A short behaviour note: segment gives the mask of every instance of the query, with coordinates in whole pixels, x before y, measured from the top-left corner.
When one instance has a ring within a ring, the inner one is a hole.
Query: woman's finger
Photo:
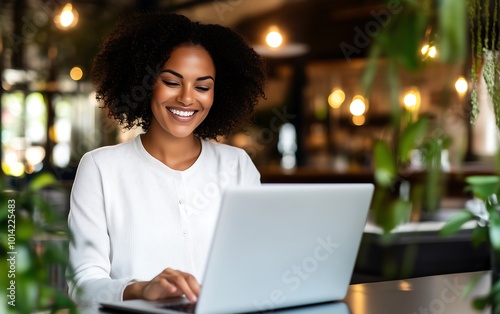
[[[173,284],[185,295],[188,300],[192,302],[196,302],[197,300],[197,293],[195,293],[189,284],[187,278],[185,277],[189,277],[184,273],[180,272],[176,272],[175,274],[171,274],[167,276],[168,280],[171,284]]]

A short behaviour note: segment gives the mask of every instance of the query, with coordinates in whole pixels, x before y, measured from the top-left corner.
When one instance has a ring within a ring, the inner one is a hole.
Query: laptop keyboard
[[[180,303],[176,304],[172,304],[161,306],[161,308],[170,310],[177,311],[184,313],[195,313],[195,311],[196,303]]]

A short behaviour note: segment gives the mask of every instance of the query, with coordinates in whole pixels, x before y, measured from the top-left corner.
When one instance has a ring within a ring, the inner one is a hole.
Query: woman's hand
[[[131,299],[135,299],[158,300],[173,297],[178,297],[185,295],[188,300],[192,302],[196,302],[200,291],[200,286],[196,279],[190,274],[177,270],[167,268],[149,282],[136,282],[129,285],[125,288],[123,295],[123,300]]]

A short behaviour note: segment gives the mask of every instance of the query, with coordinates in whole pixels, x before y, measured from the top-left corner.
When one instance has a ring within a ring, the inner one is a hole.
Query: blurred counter
[[[347,172],[340,172],[329,169],[321,169],[309,167],[296,168],[291,170],[284,170],[278,166],[260,167],[261,179],[261,183],[374,183],[374,173],[370,170],[362,170]],[[444,173],[441,181],[445,191],[444,196],[449,197],[467,198],[471,196],[464,191],[465,185],[465,177],[472,175],[491,175],[495,173],[491,167],[479,165],[471,164],[465,165],[459,169],[452,169],[450,172]],[[411,184],[425,184],[427,176],[425,172],[412,172],[408,171],[407,173],[401,173],[398,178],[398,182],[408,181]]]

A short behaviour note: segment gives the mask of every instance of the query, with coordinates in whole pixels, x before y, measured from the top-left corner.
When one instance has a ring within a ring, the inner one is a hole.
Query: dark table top
[[[401,314],[405,313],[414,314],[447,313],[451,314],[488,313],[488,311],[479,312],[473,309],[471,305],[474,297],[485,295],[490,289],[490,272],[473,272],[471,273],[463,273],[423,277],[410,279],[351,285],[345,300],[353,314]],[[462,294],[466,285],[476,277],[480,278],[477,284],[468,297],[463,298]]]
[[[469,314],[489,313],[489,311],[476,311],[471,307],[473,297],[485,295],[489,290],[491,281],[489,271],[481,272],[462,273],[432,276],[399,280],[350,285],[346,298],[341,302],[334,302],[277,311],[272,313],[291,314],[405,314],[429,314],[433,313],[448,314]],[[466,285],[475,278],[479,278],[475,287],[467,297],[461,297]],[[99,313],[111,313],[102,311]]]

